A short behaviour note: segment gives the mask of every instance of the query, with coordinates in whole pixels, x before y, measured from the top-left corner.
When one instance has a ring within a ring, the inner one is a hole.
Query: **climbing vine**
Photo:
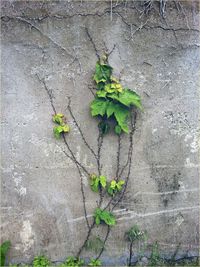
[[[71,107],[71,99],[69,99],[68,110],[77,128],[84,143],[96,161],[97,165],[97,173],[90,173],[87,169],[76,157],[65,135],[70,129],[63,114],[56,112],[53,102],[52,96],[48,93],[54,112],[53,121],[57,125],[52,129],[56,138],[60,138],[62,136],[67,149],[68,150],[63,153],[74,162],[76,166],[81,179],[81,189],[85,218],[88,229],[88,232],[86,238],[73,261],[77,264],[80,260],[80,256],[83,250],[89,248],[88,244],[91,244],[94,239],[99,239],[91,234],[94,226],[107,225],[107,231],[103,241],[99,238],[101,244],[100,249],[97,253],[96,259],[91,259],[90,266],[100,265],[99,259],[104,250],[111,228],[116,225],[117,220],[113,212],[115,208],[122,199],[125,193],[130,175],[132,156],[132,139],[135,128],[136,116],[136,108],[142,110],[141,99],[137,93],[125,87],[112,75],[113,69],[108,62],[108,55],[105,55],[97,61],[93,78],[96,86],[96,91],[95,98],[90,105],[91,115],[100,119],[98,124],[99,132],[97,139],[97,151],[94,150],[86,139],[83,132],[76,119]],[[101,154],[104,136],[109,132],[112,124],[114,120],[114,131],[118,137],[117,163],[116,176],[114,179],[110,179],[102,173]],[[83,173],[87,175],[91,190],[99,195],[99,200],[93,214],[93,222],[89,221],[86,204],[86,196],[83,184]],[[121,137],[123,133],[129,134],[129,148],[127,161],[123,167],[120,163],[121,143]],[[103,199],[107,198],[107,204],[103,206]],[[124,176],[125,169],[128,173],[124,179],[120,179]],[[48,92],[48,89],[43,81],[45,87]]]

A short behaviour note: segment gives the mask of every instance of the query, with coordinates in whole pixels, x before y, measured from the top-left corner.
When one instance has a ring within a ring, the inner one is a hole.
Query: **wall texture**
[[[51,117],[53,112],[48,92],[57,111],[66,114],[71,130],[67,138],[71,148],[79,161],[92,173],[96,171],[96,162],[82,140],[67,108],[69,95],[71,99],[71,106],[85,136],[92,148],[97,152],[97,121],[89,114],[89,104],[93,98],[91,91],[93,71],[97,60],[95,48],[100,55],[105,51],[111,51],[115,45],[108,62],[114,67],[116,77],[121,77],[122,84],[138,92],[142,97],[144,112],[139,111],[133,141],[133,157],[130,179],[125,197],[115,210],[118,222],[108,238],[106,250],[102,256],[106,263],[124,263],[128,252],[123,233],[135,223],[149,232],[149,243],[158,240],[164,253],[169,256],[180,241],[182,254],[197,255],[199,245],[198,229],[199,215],[199,164],[198,157],[199,117],[198,73],[199,67],[199,32],[197,4],[184,2],[177,6],[174,1],[168,1],[164,19],[158,14],[159,6],[155,2],[155,9],[147,14],[142,13],[142,1],[95,1],[1,1],[2,11],[1,25],[2,29],[2,96],[1,100],[2,110],[2,198],[2,240],[10,239],[13,245],[9,255],[10,262],[30,262],[34,255],[43,253],[55,261],[64,260],[67,255],[75,254],[85,238],[87,230],[84,216],[79,173],[75,165],[65,156],[66,147],[62,140],[55,140],[52,131],[53,125]],[[109,133],[104,140],[101,156],[103,167],[103,173],[110,177],[114,176],[116,165],[117,137]],[[88,180],[84,175],[83,182],[88,214],[91,216],[96,205],[97,194],[91,192]],[[128,136],[123,136],[121,162],[126,162]],[[101,237],[104,233],[104,227],[99,227],[97,232]]]

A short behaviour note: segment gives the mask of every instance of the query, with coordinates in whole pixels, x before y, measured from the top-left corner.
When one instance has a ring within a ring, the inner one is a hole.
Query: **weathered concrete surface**
[[[58,141],[53,137],[51,117],[53,111],[44,85],[36,78],[44,79],[48,89],[52,91],[54,104],[58,112],[66,114],[72,130],[67,138],[77,158],[92,172],[96,171],[96,163],[84,144],[67,110],[68,96],[71,96],[73,110],[87,139],[96,152],[97,146],[97,122],[89,115],[89,104],[93,96],[88,88],[97,58],[93,46],[85,31],[87,26],[100,55],[106,48],[110,50],[116,45],[109,59],[110,64],[114,67],[116,76],[121,73],[122,84],[136,90],[142,97],[145,112],[139,114],[134,139],[134,148],[131,178],[126,196],[117,208],[118,224],[112,231],[107,243],[107,249],[103,255],[107,262],[123,262],[128,252],[123,233],[136,222],[143,229],[147,229],[151,242],[158,240],[163,251],[168,254],[175,250],[177,244],[181,241],[182,253],[197,254],[199,245],[198,227],[199,219],[199,177],[198,144],[199,130],[198,126],[199,114],[198,76],[199,64],[199,39],[198,12],[196,4],[182,2],[183,10],[177,10],[173,2],[168,3],[165,21],[153,10],[148,16],[140,14],[134,5],[140,9],[140,3],[130,1],[114,3],[111,13],[110,2],[100,1],[60,1],[56,2],[12,1],[2,1],[2,118],[2,230],[2,240],[9,239],[13,242],[9,257],[12,262],[31,261],[34,255],[43,253],[55,261],[64,259],[68,255],[76,253],[84,238],[87,230],[84,218],[79,176],[75,166],[65,155],[62,150],[66,149],[62,140]],[[116,165],[116,137],[110,134],[104,140],[102,157],[103,161],[103,172],[109,177],[113,177]],[[88,213],[92,214],[96,204],[96,194],[91,192],[87,178],[83,179]],[[124,137],[123,146],[124,151],[121,158],[125,163],[126,147],[128,137]],[[104,231],[102,226],[99,230],[100,236]]]

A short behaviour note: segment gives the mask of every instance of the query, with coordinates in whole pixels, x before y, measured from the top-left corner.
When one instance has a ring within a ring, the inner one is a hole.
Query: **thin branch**
[[[99,254],[96,258],[97,261],[101,256],[105,249],[105,245],[109,236],[110,232],[110,229],[111,231],[109,224],[107,227],[107,232],[104,240],[103,245]]]
[[[89,230],[90,227],[89,222],[87,216],[86,203],[86,199],[83,187],[83,178],[82,174],[80,170],[80,168],[75,156],[68,143],[64,134],[62,134],[64,142],[71,154],[71,156],[73,160],[76,165],[78,171],[81,179],[81,189],[83,201],[83,204],[85,219]]]
[[[79,166],[80,167],[81,167],[84,172],[89,176],[90,176],[90,174],[84,166],[79,162],[78,161],[77,159],[76,162]],[[63,153],[71,160],[72,160],[73,163],[74,161],[74,160],[67,152],[63,150]]]
[[[117,181],[119,179],[119,175],[120,165],[120,160],[121,146],[121,135],[118,135],[118,142],[117,157],[117,164],[116,177]]]
[[[128,166],[128,171],[124,187],[123,188],[122,192],[120,196],[114,205],[113,204],[112,211],[114,210],[114,209],[123,198],[126,191],[130,176],[131,172],[132,159],[133,145],[133,135],[135,130],[136,118],[137,114],[135,111],[134,115],[134,119],[132,115],[131,116],[131,126],[130,139],[130,143],[129,148],[130,146],[130,152]]]
[[[84,143],[93,155],[97,161],[97,156],[96,154],[89,144],[84,135],[74,115],[71,108],[71,100],[69,97],[68,107],[67,107],[71,116],[72,117],[75,124],[79,132]]]
[[[87,216],[87,215],[85,195],[83,187],[83,177],[81,172],[80,167],[83,168],[79,162],[77,160],[66,139],[64,134],[62,134],[63,139],[65,144],[71,155],[71,158],[76,165],[78,171],[81,179],[81,191],[83,200],[83,204],[84,212],[86,223],[88,227],[89,230],[90,228],[89,222]],[[36,73],[36,76],[40,82],[42,82],[47,93],[53,110],[55,114],[57,114],[53,101],[52,95],[49,91],[44,80],[45,79],[40,79],[38,75]],[[68,155],[67,152],[66,155]]]
[[[76,256],[78,258],[79,258],[82,252],[85,247],[87,242],[88,242],[91,232],[95,225],[95,220],[93,220],[93,222],[89,228],[87,235],[84,241],[82,246],[80,248]]]

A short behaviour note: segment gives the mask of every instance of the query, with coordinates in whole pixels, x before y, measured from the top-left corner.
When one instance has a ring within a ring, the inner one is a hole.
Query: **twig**
[[[105,244],[109,236],[110,232],[110,227],[108,224],[107,228],[107,232],[104,240],[103,245],[99,254],[96,258],[97,261],[101,256],[105,248]]]
[[[90,228],[89,222],[88,220],[87,215],[85,195],[83,187],[83,177],[81,172],[80,167],[83,168],[83,167],[77,160],[66,139],[64,134],[62,134],[63,139],[65,144],[71,155],[71,158],[75,164],[79,173],[81,181],[81,191],[83,200],[83,204],[84,212],[86,223],[88,227],[89,230]],[[40,79],[38,75],[36,73],[36,76],[40,82],[42,82],[47,93],[53,110],[55,114],[57,114],[53,101],[52,94],[50,94],[49,89],[48,89],[44,80],[45,79]]]
[[[117,182],[119,178],[120,163],[120,159],[121,145],[121,135],[118,135],[118,142],[117,157],[117,163],[116,178]]]
[[[68,98],[69,100],[68,105],[67,107],[71,116],[72,117],[75,124],[79,132],[84,143],[93,155],[97,161],[97,156],[96,154],[89,144],[86,140],[84,135],[74,115],[71,108],[71,100],[72,99]]]
[[[77,159],[76,162],[83,170],[89,177],[90,175],[90,174],[84,166],[79,162],[78,161]],[[67,152],[63,150],[63,152],[68,158],[74,162],[74,160]]]
[[[133,135],[135,130],[135,126],[137,113],[135,111],[134,115],[134,119],[132,115],[131,116],[131,125],[132,129],[131,127],[130,138],[130,146],[129,144],[130,152],[128,166],[128,171],[124,187],[123,188],[121,195],[113,206],[111,210],[113,211],[114,209],[123,198],[126,191],[130,176],[131,170],[132,159],[133,143]]]
[[[80,248],[76,256],[78,258],[79,258],[85,246],[89,239],[91,232],[95,225],[95,220],[93,220],[93,222],[89,228],[85,241],[84,241],[82,246]]]
[[[86,204],[86,200],[84,191],[83,186],[83,178],[82,174],[80,170],[80,168],[75,156],[68,143],[66,139],[64,134],[62,134],[64,142],[71,154],[71,156],[73,160],[76,165],[78,171],[81,179],[81,190],[83,201],[84,212],[85,218],[88,228],[89,229],[90,227],[89,222],[87,216]]]

